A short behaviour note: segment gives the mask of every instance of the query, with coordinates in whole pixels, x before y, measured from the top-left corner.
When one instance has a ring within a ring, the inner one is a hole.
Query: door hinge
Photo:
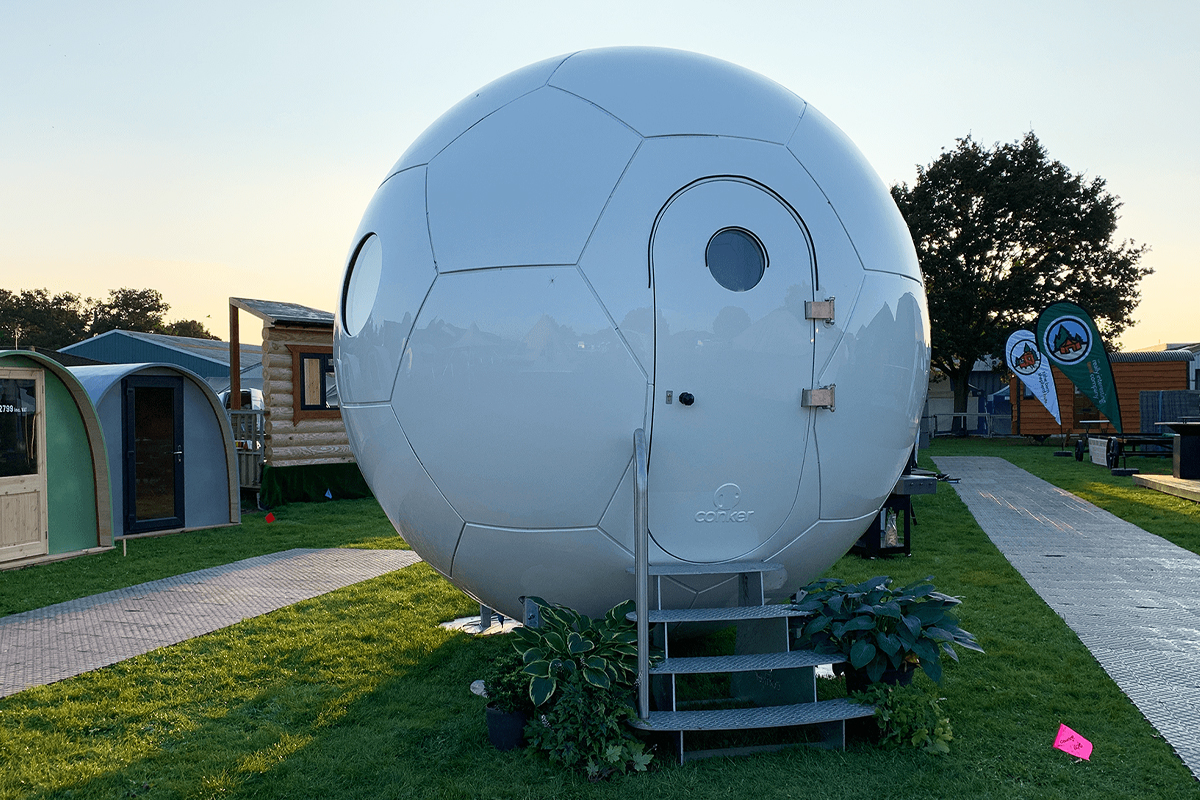
[[[835,383],[828,386],[802,390],[801,404],[803,407],[820,408],[828,408],[831,412],[835,410]]]
[[[834,313],[835,297],[832,296],[822,301],[805,301],[805,315],[806,319],[820,320],[824,321],[826,325],[833,325],[835,317]]]

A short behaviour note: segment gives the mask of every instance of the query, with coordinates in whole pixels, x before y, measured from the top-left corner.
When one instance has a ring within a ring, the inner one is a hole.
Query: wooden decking
[[[1178,478],[1168,475],[1158,475],[1138,474],[1132,476],[1133,482],[1138,485],[1200,503],[1200,480]]]

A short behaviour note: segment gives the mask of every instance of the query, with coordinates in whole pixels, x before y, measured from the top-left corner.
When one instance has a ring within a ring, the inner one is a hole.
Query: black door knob
[[[678,398],[680,403],[686,406],[690,406],[694,403],[695,399],[693,395],[689,392],[681,392]]]

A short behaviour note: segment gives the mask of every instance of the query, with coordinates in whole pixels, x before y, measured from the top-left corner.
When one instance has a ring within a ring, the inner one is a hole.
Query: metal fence
[[[1170,433],[1156,424],[1162,422],[1178,421],[1185,416],[1192,416],[1200,414],[1200,390],[1144,390],[1139,392],[1140,429],[1141,433]]]
[[[993,436],[1006,436],[1011,434],[1011,416],[1007,414],[993,414],[982,412],[949,412],[925,415],[921,422],[922,429],[932,437],[951,435],[961,433],[953,430],[953,423],[955,419],[961,420],[961,424],[967,434],[985,436],[989,438]]]

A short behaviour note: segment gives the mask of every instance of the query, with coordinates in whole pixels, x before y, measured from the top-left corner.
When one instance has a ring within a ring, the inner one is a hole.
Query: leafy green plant
[[[512,634],[523,651],[525,671],[530,677],[530,697],[535,706],[542,706],[551,699],[562,681],[575,678],[599,689],[628,693],[636,681],[636,626],[625,617],[634,607],[632,600],[620,603],[601,618],[593,619],[564,606],[548,603],[540,598],[531,597],[540,609],[540,625],[535,628],[518,628]]]
[[[797,634],[801,644],[822,653],[845,655],[853,669],[864,670],[870,682],[878,682],[886,670],[910,670],[917,662],[932,680],[940,684],[942,673],[940,658],[943,653],[957,661],[958,657],[953,645],[958,644],[969,650],[983,652],[972,634],[960,628],[956,618],[950,610],[962,601],[936,591],[931,583],[932,576],[900,588],[893,588],[891,577],[881,576],[850,586],[840,579],[824,579],[813,582],[799,592],[795,608],[812,615]]]
[[[881,743],[901,746],[907,744],[933,754],[947,754],[953,737],[950,720],[940,706],[940,699],[915,686],[904,686],[875,683],[860,692],[854,693],[851,698],[854,702],[873,705],[875,709],[874,716],[881,734]]]
[[[529,677],[524,671],[524,663],[521,652],[514,648],[507,648],[491,662],[484,678],[484,683],[489,705],[504,713],[520,713],[528,716],[533,714],[534,707],[529,695]]]
[[[540,598],[530,598],[539,605],[540,625],[534,628],[518,628],[512,634],[522,654],[530,701],[537,707],[526,728],[527,742],[547,753],[551,760],[586,774],[595,781],[632,770],[644,771],[652,759],[641,741],[635,738],[625,723],[635,716],[632,699],[636,676],[636,627],[626,616],[635,606],[630,600],[620,604],[596,620],[561,605],[550,604]]]
[[[583,772],[592,780],[600,780],[630,771],[645,771],[653,758],[642,742],[632,735],[625,723],[636,715],[633,707],[610,688],[602,689],[576,677],[571,677],[562,683],[555,699],[542,714],[530,720],[525,729],[526,738],[530,745],[546,752],[551,760],[571,769]]]

